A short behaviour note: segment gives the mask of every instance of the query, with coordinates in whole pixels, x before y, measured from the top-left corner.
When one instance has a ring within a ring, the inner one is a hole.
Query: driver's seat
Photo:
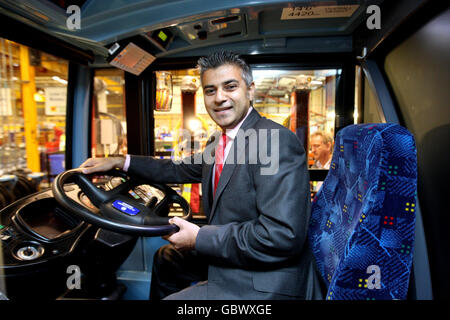
[[[417,178],[417,163],[415,142],[412,135],[403,127],[393,124],[364,124],[349,126],[341,130],[337,135],[330,169],[321,189],[313,200],[309,237],[319,270],[327,286],[326,300],[355,300],[406,299],[413,254],[415,226],[415,205]]]

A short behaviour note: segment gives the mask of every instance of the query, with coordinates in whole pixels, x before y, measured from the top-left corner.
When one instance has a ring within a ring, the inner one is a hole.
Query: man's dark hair
[[[218,51],[220,52],[215,52],[206,57],[202,57],[198,60],[198,64],[197,66],[200,72],[200,77],[202,77],[205,71],[210,69],[214,69],[226,64],[238,66],[242,71],[242,76],[248,88],[253,81],[251,69],[247,63],[237,54],[227,51]]]

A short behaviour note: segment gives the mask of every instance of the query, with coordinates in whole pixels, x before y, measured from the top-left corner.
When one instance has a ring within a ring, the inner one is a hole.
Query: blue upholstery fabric
[[[406,299],[413,254],[415,225],[415,204],[417,180],[417,161],[415,143],[412,135],[404,128],[394,124],[365,124],[348,126],[337,133],[330,169],[321,189],[313,200],[309,237],[319,270],[328,287],[327,300],[369,300]]]

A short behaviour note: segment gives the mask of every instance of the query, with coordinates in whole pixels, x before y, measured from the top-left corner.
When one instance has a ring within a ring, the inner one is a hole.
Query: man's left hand
[[[175,249],[183,251],[184,250],[193,250],[195,247],[196,238],[200,228],[196,225],[180,218],[176,217],[170,219],[169,223],[177,225],[180,229],[179,231],[170,235],[164,236],[162,238],[168,241],[173,245]]]

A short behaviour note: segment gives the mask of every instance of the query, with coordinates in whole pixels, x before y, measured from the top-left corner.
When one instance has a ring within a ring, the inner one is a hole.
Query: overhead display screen
[[[128,72],[138,75],[150,65],[156,58],[133,43],[130,43],[123,49],[114,57],[110,63],[112,65]]]

